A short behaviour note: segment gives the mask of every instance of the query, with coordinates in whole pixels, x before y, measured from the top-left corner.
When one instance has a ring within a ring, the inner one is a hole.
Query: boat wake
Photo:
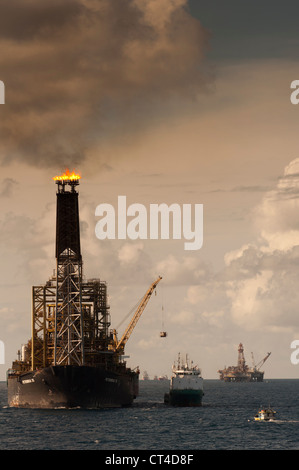
[[[272,419],[268,419],[270,420],[261,421],[257,421],[259,422],[270,423],[282,424],[289,423],[299,423],[299,420],[290,420]],[[258,422],[253,419],[254,420],[250,419],[252,420],[248,420],[248,422]]]
[[[273,421],[278,424],[287,423],[299,423],[299,420],[280,420],[277,419]]]

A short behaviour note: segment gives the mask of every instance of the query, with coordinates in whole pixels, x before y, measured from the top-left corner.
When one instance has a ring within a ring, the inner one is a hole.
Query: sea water
[[[164,394],[169,388],[169,381],[140,381],[140,394],[132,407],[117,409],[89,410],[78,409],[36,410],[11,408],[7,406],[7,388],[5,382],[0,382],[0,450],[134,450],[247,450],[299,450],[299,380],[265,380],[261,383],[225,383],[219,380],[205,380],[202,406],[198,408],[177,408],[164,405]],[[277,411],[277,420],[273,422],[254,422],[254,416],[260,407],[269,405]]]

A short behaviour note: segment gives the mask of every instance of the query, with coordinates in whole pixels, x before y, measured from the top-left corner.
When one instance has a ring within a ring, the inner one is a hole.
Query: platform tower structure
[[[106,360],[106,356],[100,353],[106,349],[111,340],[109,307],[107,301],[107,287],[106,283],[97,279],[83,280],[83,266],[80,243],[79,210],[78,192],[76,189],[79,184],[79,177],[57,177],[53,178],[57,185],[56,226],[56,271],[46,284],[32,287],[32,335],[27,356],[30,355],[30,365],[32,370],[52,365],[93,365]]]
[[[79,179],[71,179],[67,180],[55,180],[58,187],[57,193],[56,220],[56,292],[55,315],[54,360],[54,365],[66,364],[69,365],[83,365],[85,361],[84,354],[83,320],[82,299],[82,261],[80,241],[78,194],[76,187],[79,183]]]
[[[238,360],[237,367],[240,371],[244,371],[246,368],[246,364],[244,354],[244,350],[243,345],[241,342],[238,347]]]

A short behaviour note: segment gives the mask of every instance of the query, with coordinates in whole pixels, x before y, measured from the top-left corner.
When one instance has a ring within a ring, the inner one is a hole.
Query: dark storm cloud
[[[56,0],[40,2],[39,3],[35,0],[1,0],[0,32],[0,38],[23,41],[30,40],[43,36],[49,37],[50,34],[54,34],[76,19],[84,10],[83,6],[78,1],[70,0]]]
[[[193,97],[203,88],[206,79],[203,63],[208,41],[208,34],[197,20],[191,16],[186,8],[186,0],[56,0],[3,0],[0,5],[0,65],[1,77],[6,87],[6,104],[0,108],[1,129],[0,152],[2,162],[20,159],[37,166],[75,166],[82,161],[89,149],[110,138],[116,139],[123,134],[138,131],[174,99],[184,96]]]
[[[299,5],[297,0],[270,0],[243,2],[236,0],[215,0],[211,2],[200,2],[196,0],[189,0],[190,9],[193,15],[199,18],[204,26],[214,31],[212,42],[212,50],[211,54],[213,58],[223,60],[235,60],[281,58],[289,58],[297,60],[299,43],[298,32],[298,23]]]

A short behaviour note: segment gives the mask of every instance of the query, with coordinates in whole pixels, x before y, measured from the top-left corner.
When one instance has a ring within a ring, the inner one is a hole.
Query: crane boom
[[[251,352],[252,360],[253,368],[256,368],[255,363],[253,352]]]
[[[124,347],[131,334],[135,327],[145,308],[155,288],[162,278],[160,275],[157,280],[153,282],[149,288],[139,304],[131,321],[128,326],[119,342],[117,343],[116,347],[116,351],[121,351]]]
[[[259,370],[260,368],[265,362],[271,354],[271,352],[269,352],[256,366],[256,369]]]

